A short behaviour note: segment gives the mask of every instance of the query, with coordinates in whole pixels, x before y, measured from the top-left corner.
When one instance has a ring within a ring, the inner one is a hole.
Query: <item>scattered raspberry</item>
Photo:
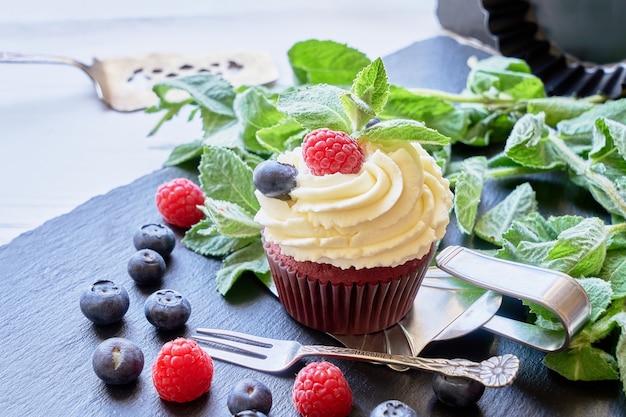
[[[320,176],[337,173],[348,174],[358,173],[362,165],[364,157],[361,149],[356,141],[344,132],[333,131],[326,128],[322,128],[313,131],[306,135],[302,145],[303,158],[306,164],[314,175]]]
[[[164,344],[152,367],[152,375],[153,383],[160,397],[165,400],[180,403],[192,401],[210,390],[214,370],[212,358],[192,339],[178,338]]]
[[[301,369],[296,378],[292,392],[292,396],[296,410],[305,417],[345,417],[350,414],[352,407],[352,392],[341,370],[336,366],[328,362],[313,362]]]
[[[158,210],[166,221],[170,224],[184,228],[189,228],[204,218],[203,212],[196,206],[203,205],[205,197],[200,187],[186,178],[177,178],[163,184],[157,189],[156,198],[156,202]]]

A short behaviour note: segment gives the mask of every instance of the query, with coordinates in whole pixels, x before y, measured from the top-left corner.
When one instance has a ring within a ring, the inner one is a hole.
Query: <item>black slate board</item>
[[[162,344],[178,336],[191,337],[195,328],[203,326],[238,330],[270,337],[296,339],[303,343],[335,344],[329,336],[303,327],[289,318],[275,297],[253,279],[245,279],[237,285],[233,295],[225,298],[217,293],[212,279],[220,262],[194,254],[178,243],[171,257],[162,287],[176,289],[188,297],[193,309],[187,328],[176,332],[157,332],[143,316],[143,301],[156,288],[137,288],[126,273],[126,262],[133,252],[132,235],[143,223],[162,221],[153,203],[155,189],[166,180],[181,176],[193,176],[193,172],[177,168],[165,168],[89,201],[68,214],[49,221],[36,230],[21,235],[8,245],[0,247],[0,287],[4,296],[0,308],[2,315],[2,353],[0,361],[0,412],[1,416],[198,416],[227,417],[226,396],[231,386],[244,377],[262,379],[274,392],[273,417],[297,417],[289,396],[296,369],[281,375],[270,375],[215,361],[215,376],[210,393],[191,403],[177,404],[160,401],[152,385],[150,366]],[[334,360],[343,370],[354,392],[353,417],[367,417],[374,406],[385,399],[397,398],[413,406],[420,416],[616,416],[625,414],[626,402],[618,382],[581,383],[567,381],[541,365],[542,353],[480,331],[460,339],[428,346],[425,356],[463,356],[479,360],[493,354],[514,353],[520,357],[522,368],[514,384],[504,389],[487,389],[477,406],[466,410],[453,410],[437,402],[430,386],[431,374],[417,371],[398,373],[384,366]],[[464,65],[467,56],[484,54],[444,36],[415,44],[386,58],[386,64],[391,81],[402,85],[459,90],[468,71]],[[127,337],[142,346],[147,363],[137,383],[122,387],[105,386],[91,370],[91,354],[100,341],[113,336]],[[130,311],[119,325],[95,326],[83,317],[78,306],[79,293],[93,281],[104,278],[111,279],[125,286],[131,297]],[[452,228],[446,243],[464,243],[459,234]],[[547,189],[554,189],[553,184],[547,180]],[[593,207],[573,209],[594,211]]]

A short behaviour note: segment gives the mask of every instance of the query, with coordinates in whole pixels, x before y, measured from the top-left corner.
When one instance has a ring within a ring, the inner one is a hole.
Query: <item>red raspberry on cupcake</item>
[[[327,128],[322,128],[309,132],[303,140],[302,147],[303,159],[308,167],[314,175],[320,176],[337,173],[348,174],[358,173],[363,163],[364,157],[363,152],[357,141],[344,132],[331,130]]]

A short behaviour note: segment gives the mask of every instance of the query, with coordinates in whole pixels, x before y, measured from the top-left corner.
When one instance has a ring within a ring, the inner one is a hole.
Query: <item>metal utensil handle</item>
[[[71,58],[65,57],[47,55],[37,54],[27,54],[8,52],[0,52],[0,62],[7,63],[30,63],[53,64],[63,64],[81,67],[85,65]]]
[[[558,351],[566,348],[572,336],[582,328],[590,316],[591,308],[588,296],[580,284],[570,276],[557,271],[499,259],[459,246],[451,246],[442,250],[436,258],[436,263],[439,268],[452,275],[476,285],[512,297],[541,305],[555,314],[563,325],[563,331],[550,331],[518,321],[495,316],[483,326],[489,330],[507,337],[511,337],[523,343],[544,351]]]
[[[492,357],[479,363],[464,359],[437,359],[373,352],[368,352],[356,349],[316,345],[309,345],[300,347],[299,354],[307,356],[322,356],[367,361],[376,363],[406,366],[417,369],[440,373],[449,376],[470,378],[483,384],[487,387],[503,387],[511,384],[515,378],[519,368],[519,359],[514,355],[508,354]]]

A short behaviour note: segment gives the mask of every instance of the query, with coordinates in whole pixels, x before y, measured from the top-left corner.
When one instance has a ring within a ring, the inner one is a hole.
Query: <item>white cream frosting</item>
[[[311,173],[302,159],[301,147],[280,155],[278,161],[296,166],[298,171],[296,188],[291,191],[291,199],[285,200],[267,197],[257,191],[256,195],[261,207],[254,219],[264,227],[264,239],[279,245],[283,254],[291,256],[298,261],[310,261],[331,264],[344,269],[354,266],[356,269],[400,265],[409,260],[422,258],[428,252],[432,244],[443,237],[449,221],[449,212],[452,202],[452,193],[436,162],[417,142],[398,142],[386,149],[369,143],[361,143],[365,157],[361,170],[355,174],[335,174],[316,176]]]

